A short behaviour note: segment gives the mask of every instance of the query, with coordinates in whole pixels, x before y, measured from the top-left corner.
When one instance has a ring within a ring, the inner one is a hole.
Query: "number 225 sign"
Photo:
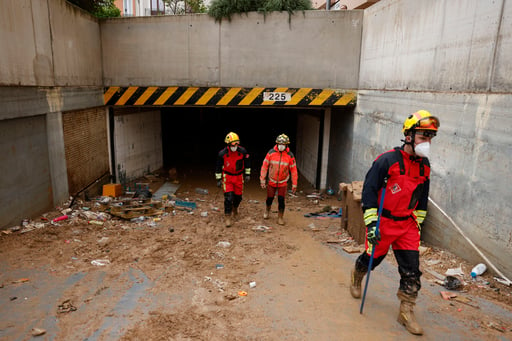
[[[291,99],[291,93],[285,92],[264,92],[263,95],[263,100],[266,101],[290,101]]]

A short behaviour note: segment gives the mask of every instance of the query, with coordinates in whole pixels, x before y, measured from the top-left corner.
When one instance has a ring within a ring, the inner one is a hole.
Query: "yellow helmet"
[[[410,130],[428,130],[436,133],[440,125],[439,119],[436,117],[431,115],[428,111],[424,110],[420,110],[408,116],[406,120],[404,121],[402,131],[406,136]]]
[[[235,133],[234,132],[229,132],[225,138],[225,142],[226,144],[230,144],[236,142],[240,142],[239,136]]]
[[[288,136],[284,134],[280,134],[276,139],[276,143],[279,144],[286,144],[284,145],[290,144],[290,140]]]

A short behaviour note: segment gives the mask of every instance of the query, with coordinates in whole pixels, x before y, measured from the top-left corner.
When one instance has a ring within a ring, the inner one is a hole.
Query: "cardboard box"
[[[103,196],[118,197],[122,195],[122,188],[121,184],[105,184],[107,185],[103,185]]]
[[[364,218],[361,206],[361,196],[363,181],[354,181],[348,184],[344,183],[339,183],[339,188],[342,193],[342,210],[341,227],[349,232],[353,239],[362,245],[365,241],[366,227],[364,223]]]

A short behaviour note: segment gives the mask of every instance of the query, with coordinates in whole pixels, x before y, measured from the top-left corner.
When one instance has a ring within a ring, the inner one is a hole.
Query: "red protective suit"
[[[260,182],[264,185],[268,174],[268,185],[274,187],[286,187],[291,174],[292,189],[296,191],[298,179],[298,175],[295,158],[293,154],[288,147],[282,152],[278,151],[277,145],[268,152],[263,162],[260,173]]]

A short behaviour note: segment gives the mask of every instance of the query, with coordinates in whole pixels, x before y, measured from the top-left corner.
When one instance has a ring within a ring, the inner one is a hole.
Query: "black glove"
[[[217,187],[219,187],[219,189],[222,185],[222,180],[218,180],[217,183]]]
[[[250,180],[250,175],[246,175],[245,178],[245,182],[249,182]]]
[[[376,222],[371,222],[367,227],[367,241],[373,245],[378,245],[378,241],[382,240],[381,239],[380,235],[377,231],[377,226]]]

